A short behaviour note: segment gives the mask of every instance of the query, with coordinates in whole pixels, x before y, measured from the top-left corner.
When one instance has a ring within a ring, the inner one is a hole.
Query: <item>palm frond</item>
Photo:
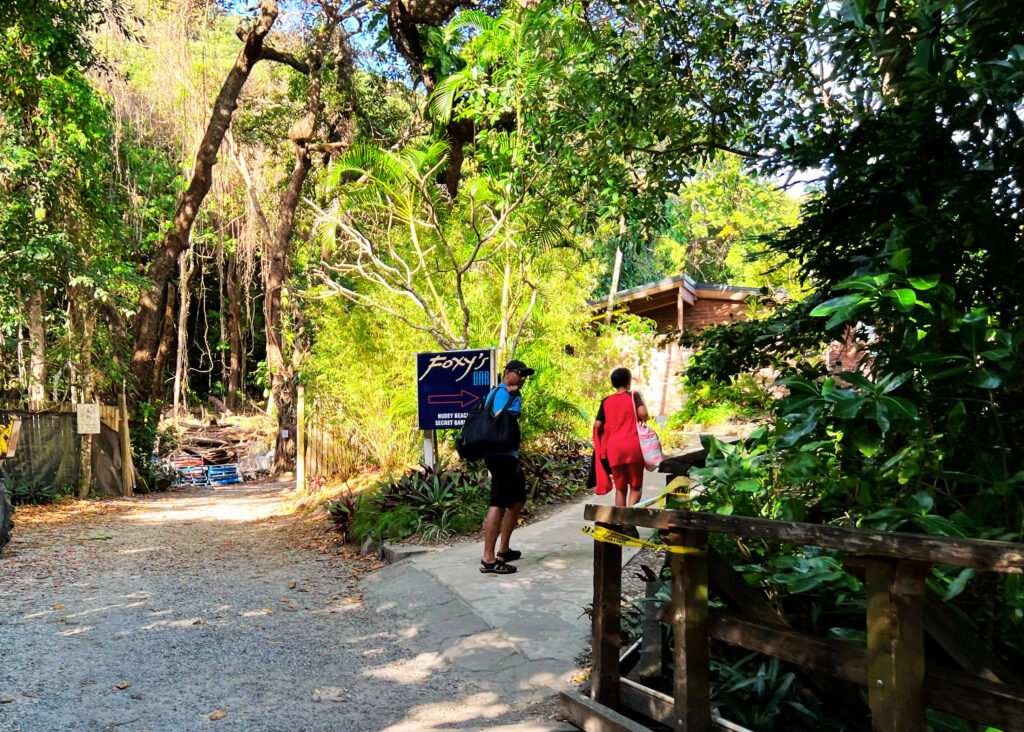
[[[463,11],[450,21],[449,26],[455,30],[461,30],[474,31],[478,33],[488,33],[493,31],[497,24],[497,20],[493,18],[483,11],[479,10],[470,9]]]
[[[468,67],[443,79],[434,90],[428,102],[428,114],[429,118],[440,123],[445,124],[450,121],[454,107],[455,100],[471,87],[473,81],[472,70]]]

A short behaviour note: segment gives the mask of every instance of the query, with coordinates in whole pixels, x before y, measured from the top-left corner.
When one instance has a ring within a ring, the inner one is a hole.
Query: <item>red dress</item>
[[[637,430],[636,406],[631,392],[613,394],[603,400],[597,419],[604,423],[600,436],[595,426],[594,435],[598,494],[604,494],[613,487],[623,489],[626,485],[639,490],[643,479],[644,461]],[[611,476],[606,470],[604,464],[611,468]]]

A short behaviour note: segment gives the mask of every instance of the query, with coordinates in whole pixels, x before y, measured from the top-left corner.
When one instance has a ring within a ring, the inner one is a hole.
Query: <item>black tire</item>
[[[13,506],[8,492],[4,486],[0,483],[0,551],[9,542],[13,528]]]

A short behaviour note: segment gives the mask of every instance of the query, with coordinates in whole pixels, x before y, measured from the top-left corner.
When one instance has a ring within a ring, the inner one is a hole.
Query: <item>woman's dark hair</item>
[[[631,372],[626,368],[617,368],[611,372],[610,378],[611,384],[614,388],[621,388],[629,386],[631,379]]]

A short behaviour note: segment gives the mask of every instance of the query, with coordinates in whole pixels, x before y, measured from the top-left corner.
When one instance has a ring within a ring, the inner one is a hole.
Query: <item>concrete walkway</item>
[[[454,681],[479,686],[484,698],[499,703],[503,713],[534,708],[546,713],[547,720],[501,726],[482,726],[477,729],[539,732],[576,729],[554,719],[553,695],[572,686],[572,677],[579,667],[578,658],[589,648],[590,619],[583,611],[593,600],[593,540],[581,531],[585,503],[612,504],[613,494],[597,497],[590,493],[539,521],[515,531],[511,545],[524,553],[515,575],[497,576],[480,574],[481,542],[469,542],[402,560],[364,578],[364,598],[369,607],[399,626],[414,651],[436,655],[436,673],[450,674]],[[471,728],[425,717],[417,721],[419,730],[464,729]],[[644,496],[649,497],[665,487],[665,475],[647,472]],[[622,561],[628,562],[638,550],[626,547]],[[478,720],[488,710],[473,710]]]

